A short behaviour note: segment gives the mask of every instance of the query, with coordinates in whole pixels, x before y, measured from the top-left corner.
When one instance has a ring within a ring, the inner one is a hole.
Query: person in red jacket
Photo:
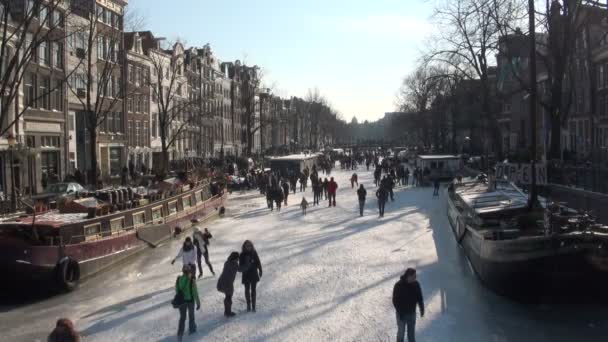
[[[329,203],[329,207],[333,206],[332,205],[332,197],[333,199],[333,205],[335,208],[336,204],[336,193],[338,186],[333,177],[332,176],[328,184],[328,191]]]

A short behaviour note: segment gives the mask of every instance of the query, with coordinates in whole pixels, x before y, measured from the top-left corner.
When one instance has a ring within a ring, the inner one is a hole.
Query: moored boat
[[[480,181],[474,181],[461,184],[452,184],[448,191],[448,219],[456,239],[463,249],[474,271],[485,284],[497,292],[505,294],[513,294],[541,288],[553,282],[569,279],[579,280],[583,277],[600,275],[608,263],[603,248],[608,236],[605,227],[591,223],[579,224],[585,216],[563,207],[552,211],[545,208],[531,212],[527,208],[528,196],[511,183],[498,181],[495,185]]]
[[[115,204],[111,213],[97,208],[85,213],[67,213],[56,210],[11,220],[0,223],[0,272],[6,277],[15,281],[37,281],[50,282],[68,290],[74,289],[80,281],[150,247],[154,247],[167,240],[176,232],[189,228],[193,222],[208,219],[223,211],[228,194],[221,192],[212,196],[210,182],[188,184],[141,201],[128,201],[129,205],[121,205],[118,211]],[[126,191],[109,191],[105,194],[116,203],[126,203],[127,195]],[[82,201],[98,201],[92,197]]]

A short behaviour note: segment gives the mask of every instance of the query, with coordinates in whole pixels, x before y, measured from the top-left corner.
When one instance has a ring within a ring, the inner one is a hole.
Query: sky
[[[305,97],[309,89],[317,88],[343,118],[350,121],[354,115],[359,121],[380,119],[386,112],[394,111],[397,92],[404,76],[413,69],[432,27],[428,20],[432,12],[431,4],[424,0],[309,0],[303,1],[287,0],[129,0],[129,7],[145,18],[144,30],[151,30],[155,36],[184,42],[189,46],[202,46],[209,42],[215,55],[222,61],[242,60],[251,65],[256,64],[262,67],[266,83],[272,86],[275,94],[286,98],[292,96]]]

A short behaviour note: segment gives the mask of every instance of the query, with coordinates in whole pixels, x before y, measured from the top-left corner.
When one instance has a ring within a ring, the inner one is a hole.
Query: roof
[[[497,182],[495,190],[489,188],[487,183],[473,182],[456,188],[456,192],[469,207],[475,210],[476,214],[481,214],[503,210],[511,209],[526,208],[528,201],[528,196],[511,184],[506,182]]]
[[[271,161],[278,160],[305,160],[319,157],[321,155],[318,153],[314,153],[312,154],[297,154],[284,156],[276,157],[270,157]]]
[[[455,155],[419,155],[418,158],[421,159],[429,160],[434,159],[460,159],[460,157]]]

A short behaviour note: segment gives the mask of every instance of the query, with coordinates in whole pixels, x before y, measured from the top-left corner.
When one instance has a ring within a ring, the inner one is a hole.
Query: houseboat
[[[67,202],[58,209],[0,222],[0,271],[4,278],[19,281],[49,282],[66,290],[74,290],[80,281],[150,247],[154,247],[167,240],[176,232],[189,228],[193,222],[207,219],[223,211],[228,195],[206,180],[193,183],[169,185],[151,193],[147,189],[137,196],[137,189],[126,188],[97,191],[91,196]]]
[[[528,196],[513,184],[505,181],[491,182],[473,181],[460,184],[454,183],[448,189],[447,216],[456,240],[462,247],[474,271],[486,285],[501,294],[519,294],[523,292],[538,290],[567,279],[578,281],[586,277],[593,279],[605,278],[608,259],[604,249],[608,242],[608,229],[604,226],[596,224],[585,215],[559,205],[545,205],[545,201],[541,200],[541,209],[531,213],[528,209]]]
[[[427,181],[432,178],[437,178],[445,180],[451,180],[458,175],[462,173],[464,165],[461,156],[451,155],[418,155],[415,160],[415,166],[422,171],[424,180]]]

